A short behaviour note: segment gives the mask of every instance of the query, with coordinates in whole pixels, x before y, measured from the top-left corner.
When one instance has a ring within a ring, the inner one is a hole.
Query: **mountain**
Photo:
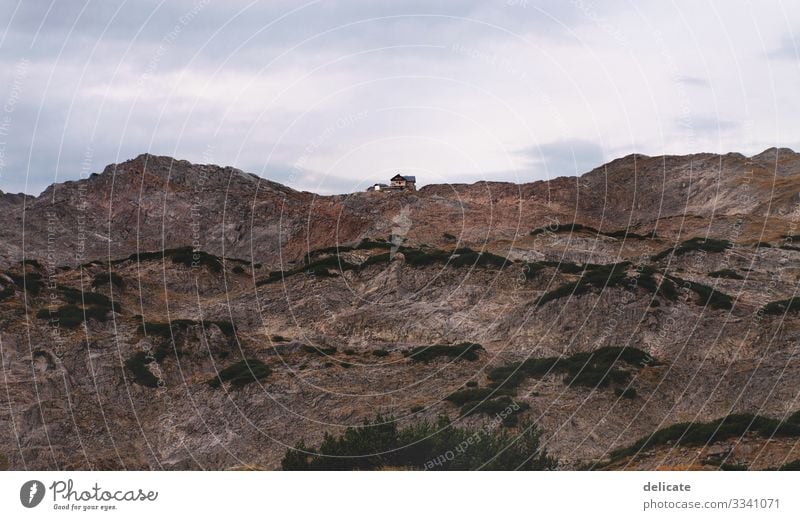
[[[39,197],[0,194],[0,342],[4,375],[0,390],[9,404],[0,411],[0,465],[14,469],[175,469],[278,468],[287,450],[301,440],[309,447],[379,414],[409,426],[445,415],[468,427],[514,432],[531,422],[541,431],[543,444],[560,468],[776,468],[800,458],[800,366],[795,353],[800,334],[800,298],[794,300],[800,269],[800,153],[773,148],[756,155],[624,156],[583,175],[522,184],[492,182],[426,186],[415,192],[367,192],[330,196],[301,192],[238,170],[145,154],[82,180],[51,185]],[[495,420],[495,413],[512,405],[512,417]]]

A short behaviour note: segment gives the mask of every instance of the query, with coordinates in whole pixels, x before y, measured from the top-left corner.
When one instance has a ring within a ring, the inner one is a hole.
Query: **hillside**
[[[800,299],[795,299],[800,271],[800,153],[772,148],[750,158],[739,154],[619,158],[584,175],[523,184],[427,185],[415,193],[358,193],[326,197],[298,191],[237,170],[143,155],[80,181],[52,185],[38,197],[0,195],[0,336],[4,377],[0,389],[8,404],[0,412],[0,466],[16,469],[176,469],[279,468],[288,448],[301,440],[309,447],[381,413],[409,426],[444,414],[464,425],[516,433],[522,424],[537,424],[547,451],[560,468],[776,468],[800,458],[800,365],[795,354],[800,335]],[[517,403],[514,419],[496,424],[494,412]]]

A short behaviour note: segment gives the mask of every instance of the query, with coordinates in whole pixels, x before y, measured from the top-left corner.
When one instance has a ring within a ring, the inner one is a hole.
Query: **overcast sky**
[[[634,152],[650,155],[738,151],[750,155],[772,146],[800,147],[800,1],[592,1],[588,0],[406,1],[237,1],[0,0],[0,190],[38,194],[49,184],[82,177],[145,152],[240,168],[293,187],[325,194],[360,190],[399,171],[417,175],[419,184],[497,180],[521,182],[583,173],[605,161]]]

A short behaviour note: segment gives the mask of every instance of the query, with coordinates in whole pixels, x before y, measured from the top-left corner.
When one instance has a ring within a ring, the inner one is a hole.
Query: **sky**
[[[520,182],[582,174],[608,161],[634,152],[648,155],[740,152],[750,156],[772,146],[800,148],[800,1],[591,1],[587,0],[397,1],[83,0],[0,0],[0,191],[38,194],[51,183],[79,179],[146,152],[197,162],[233,166],[292,187],[324,194],[357,191],[400,172],[417,175],[418,185],[493,180]]]

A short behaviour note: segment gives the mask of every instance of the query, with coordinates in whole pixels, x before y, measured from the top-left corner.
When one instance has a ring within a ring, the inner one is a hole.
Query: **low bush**
[[[654,358],[645,352],[632,347],[603,347],[591,352],[580,352],[568,357],[555,357],[528,359],[522,362],[497,367],[489,371],[488,376],[494,387],[510,391],[514,390],[527,378],[540,378],[550,374],[565,374],[564,383],[570,386],[582,386],[594,388],[607,386],[612,383],[625,384],[630,380],[630,374],[626,369],[617,368],[621,362],[634,367],[654,366],[659,364]]]
[[[168,249],[161,251],[132,253],[128,258],[113,261],[112,265],[127,261],[146,262],[144,261],[171,259],[173,263],[180,264],[189,267],[205,266],[214,272],[220,272],[222,269],[222,264],[219,257],[200,250],[196,250],[191,246],[183,246],[183,247]]]
[[[83,308],[73,304],[68,304],[59,307],[54,310],[47,308],[43,308],[38,311],[36,317],[40,319],[47,319],[61,326],[68,328],[73,328],[77,327],[83,323],[85,319],[92,319],[103,322],[108,320],[108,314],[111,309],[103,306],[92,306]]]
[[[148,365],[156,359],[146,352],[140,351],[135,354],[125,362],[125,366],[132,373],[134,382],[142,386],[153,388],[158,387],[158,378],[149,370]]]
[[[458,254],[451,259],[449,265],[453,267],[474,267],[493,267],[501,269],[511,263],[507,258],[487,252],[480,253],[467,248],[460,248],[454,252]]]
[[[393,417],[384,418],[378,415],[372,422],[367,421],[361,426],[349,427],[338,437],[326,433],[320,446],[316,449],[306,447],[302,441],[287,451],[281,463],[283,470],[377,470],[389,468],[399,468],[425,470],[547,470],[555,468],[555,462],[540,445],[540,432],[533,424],[525,424],[519,428],[519,433],[509,433],[503,430],[469,429],[454,426],[447,416],[440,416],[435,423],[424,421],[399,429]]]
[[[698,297],[696,303],[699,305],[707,306],[711,308],[727,310],[733,308],[733,300],[730,296],[702,283],[689,281],[672,276],[668,276],[673,282],[694,292]]]
[[[800,297],[794,297],[788,299],[770,302],[763,307],[762,310],[764,314],[773,315],[782,315],[788,312],[795,312],[800,311]]]
[[[27,273],[17,274],[10,272],[4,273],[12,280],[16,287],[23,291],[25,293],[31,296],[37,296],[44,287],[44,283],[42,280],[42,275],[38,273]]]
[[[223,383],[228,382],[235,388],[240,388],[255,381],[264,379],[271,374],[271,369],[261,361],[254,359],[244,359],[218,372],[217,376],[209,380],[208,383],[212,388],[219,388]]]
[[[102,286],[110,283],[114,285],[119,288],[124,288],[124,279],[119,275],[113,272],[103,272],[95,275],[92,280],[91,285],[95,289]]]
[[[0,301],[4,300],[14,295],[15,291],[14,286],[9,284],[9,285],[4,286],[2,290],[0,290]]]
[[[456,391],[447,396],[445,400],[451,402],[460,406],[470,402],[481,401],[501,396],[509,396],[513,395],[513,392],[504,389],[490,388],[469,388]]]
[[[541,306],[547,302],[572,295],[576,296],[587,293],[595,289],[601,290],[618,286],[629,287],[636,284],[637,280],[627,277],[626,270],[631,266],[628,261],[614,264],[600,265],[588,264],[577,281],[567,283],[543,294],[537,301],[537,306]]]
[[[389,355],[388,351],[384,349],[375,349],[371,352],[373,356],[380,357],[385,357]]]
[[[800,471],[800,459],[798,459],[793,461],[786,463],[782,465],[777,469],[780,471]]]
[[[666,249],[650,258],[654,261],[662,259],[672,254],[676,256],[680,256],[687,253],[697,251],[702,251],[710,253],[718,253],[730,248],[732,245],[728,240],[709,238],[696,237],[685,241],[674,247]]]
[[[484,350],[482,346],[476,343],[467,342],[454,345],[435,345],[415,347],[408,351],[404,352],[404,356],[408,357],[414,361],[428,362],[441,357],[446,357],[450,359],[462,359],[470,361],[474,361],[478,359],[478,352]]]
[[[32,259],[25,259],[21,261],[20,260],[20,264],[24,266],[27,265],[40,270],[42,269],[42,266],[38,260]]]
[[[619,388],[615,389],[615,395],[622,398],[631,399],[635,399],[638,395],[636,389],[632,387],[625,388]]]
[[[709,273],[708,276],[714,278],[739,279],[743,279],[744,277],[740,275],[735,271],[731,269],[723,269],[715,271]]]
[[[318,355],[329,356],[334,354],[338,351],[336,347],[325,347],[309,345],[303,345],[302,350],[307,353]]]
[[[147,336],[160,336],[164,338],[169,338],[174,334],[186,331],[189,327],[198,326],[206,328],[212,324],[218,326],[225,335],[231,337],[235,337],[235,329],[233,323],[229,321],[217,320],[209,320],[199,321],[188,319],[175,319],[168,323],[154,322],[143,322],[138,328],[138,333]]]
[[[654,231],[646,234],[638,234],[627,229],[608,232],[604,232],[592,227],[574,223],[572,224],[561,224],[541,227],[533,230],[530,234],[533,236],[545,233],[564,233],[583,232],[598,235],[602,235],[613,238],[618,238],[629,239],[629,238],[646,240],[658,237]]]
[[[773,419],[761,416],[749,414],[736,414],[705,423],[683,423],[675,424],[657,431],[646,437],[640,439],[630,446],[616,450],[611,453],[611,459],[615,460],[635,454],[650,447],[669,443],[674,446],[702,446],[736,437],[740,437],[748,433],[753,433],[765,438],[770,438],[774,436],[795,436],[800,435],[800,425],[787,421],[783,422]]]

